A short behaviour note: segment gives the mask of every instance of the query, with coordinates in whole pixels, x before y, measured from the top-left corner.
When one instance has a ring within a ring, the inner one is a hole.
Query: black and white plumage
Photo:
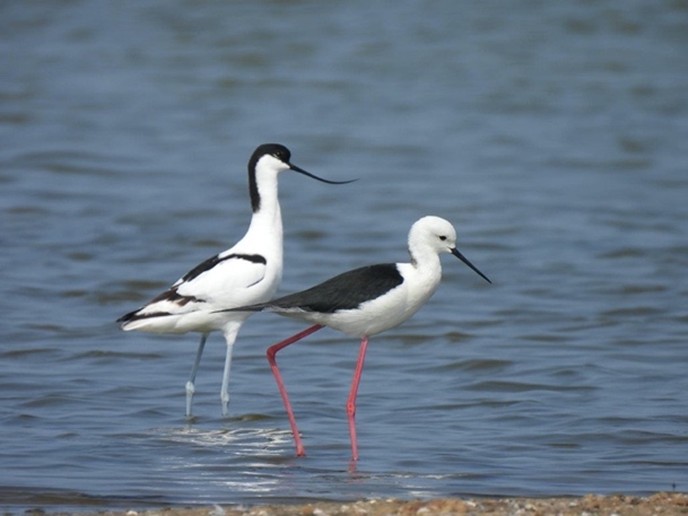
[[[426,216],[414,223],[409,233],[408,243],[411,259],[410,263],[389,263],[363,267],[343,273],[309,289],[264,303],[241,307],[241,310],[268,310],[286,316],[310,322],[314,325],[300,333],[270,347],[267,354],[288,414],[297,449],[297,456],[305,454],[288,396],[275,357],[278,351],[325,326],[338,330],[361,339],[361,346],[347,405],[353,460],[359,459],[354,418],[356,407],[356,398],[369,337],[401,324],[409,318],[428,301],[439,285],[442,272],[439,254],[446,252],[453,254],[488,282],[488,278],[456,249],[456,233],[451,223],[439,217]]]
[[[201,338],[189,380],[186,385],[186,416],[190,417],[195,378],[208,334],[216,330],[223,332],[227,347],[221,391],[222,412],[226,416],[229,399],[228,385],[233,347],[238,331],[251,312],[218,312],[218,307],[239,306],[267,301],[275,294],[281,280],[283,263],[283,232],[280,206],[278,200],[278,176],[280,172],[291,170],[324,182],[334,184],[349,183],[324,180],[290,163],[291,152],[281,144],[263,144],[255,149],[248,164],[249,191],[253,215],[247,233],[236,245],[202,262],[179,279],[167,290],[155,297],[144,306],[121,317],[117,321],[125,331],[135,330],[157,333],[174,333],[201,332]]]

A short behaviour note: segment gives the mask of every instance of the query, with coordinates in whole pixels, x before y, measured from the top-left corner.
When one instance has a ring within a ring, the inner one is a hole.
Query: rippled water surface
[[[19,511],[26,507],[131,507],[156,505],[464,495],[547,495],[688,489],[688,144],[688,5],[684,1],[510,2],[400,1],[389,7],[362,2],[177,2],[4,2],[0,7],[0,268],[0,507]],[[420,215],[437,214],[457,224],[462,251],[495,282],[491,287],[453,258],[444,256],[444,283],[426,307],[407,323],[372,339],[361,387],[357,416],[361,461],[351,467],[344,404],[357,351],[356,340],[325,329],[282,353],[281,361],[309,456],[296,460],[283,408],[263,353],[267,345],[304,327],[270,314],[257,315],[244,326],[236,347],[229,418],[220,417],[219,388],[224,351],[221,337],[213,335],[200,368],[192,423],[184,419],[184,388],[198,336],[159,336],[121,332],[113,321],[160,291],[197,263],[241,238],[249,219],[245,163],[257,143],[285,142],[299,166],[331,179],[361,178],[356,184],[334,187],[283,173],[280,189],[286,237],[283,293],[303,288],[338,272],[367,263],[404,260],[407,229]]]

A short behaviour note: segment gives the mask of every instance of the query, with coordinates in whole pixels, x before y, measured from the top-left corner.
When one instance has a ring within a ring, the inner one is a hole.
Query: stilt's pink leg
[[[346,408],[348,419],[352,453],[352,460],[357,461],[359,457],[358,453],[357,438],[355,423],[356,404],[356,400],[364,363],[368,343],[368,339],[365,335],[361,341],[358,359],[354,373],[350,393],[347,401]]]
[[[323,326],[316,324],[297,334],[271,346],[267,350],[267,356],[268,360],[286,409],[295,442],[297,456],[305,456],[305,451],[298,430],[293,412],[282,377],[276,362],[276,353],[287,346],[296,342],[322,328]]]

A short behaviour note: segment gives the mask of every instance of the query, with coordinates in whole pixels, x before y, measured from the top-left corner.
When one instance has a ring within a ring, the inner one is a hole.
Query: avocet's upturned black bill
[[[388,263],[368,266],[346,272],[306,290],[263,303],[230,310],[269,310],[285,316],[307,321],[315,325],[268,348],[267,356],[286,409],[295,442],[297,455],[305,455],[305,451],[282,377],[276,362],[276,352],[326,326],[330,327],[361,339],[359,354],[346,407],[351,443],[352,457],[355,461],[359,458],[355,423],[356,399],[364,362],[369,337],[401,324],[413,315],[435,292],[440,282],[442,272],[439,254],[446,252],[453,254],[488,282],[491,281],[456,249],[456,233],[449,221],[433,216],[426,216],[414,223],[409,233],[408,244],[411,259],[410,263]]]
[[[356,179],[342,181],[338,181],[328,180],[320,177],[290,163],[290,170],[297,172],[327,184],[333,184],[335,185],[352,183],[358,180]]]
[[[343,184],[352,181],[332,181],[318,177],[292,164],[290,151],[281,144],[262,144],[255,149],[248,163],[249,192],[253,214],[247,233],[236,245],[202,262],[179,279],[167,290],[152,299],[148,304],[121,317],[117,321],[125,331],[134,330],[157,333],[174,333],[201,332],[201,337],[189,379],[186,384],[186,416],[191,417],[192,398],[195,391],[195,379],[208,334],[216,329],[223,333],[227,345],[221,391],[222,414],[227,415],[229,399],[228,384],[233,348],[239,329],[251,312],[218,312],[219,308],[264,302],[273,297],[281,280],[283,265],[283,230],[278,194],[278,174],[284,171],[291,170],[326,183]]]

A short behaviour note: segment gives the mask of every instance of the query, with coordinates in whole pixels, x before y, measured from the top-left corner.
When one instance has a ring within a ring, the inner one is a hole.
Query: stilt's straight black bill
[[[359,180],[357,179],[350,180],[344,181],[336,181],[324,179],[317,176],[304,170],[297,166],[292,164],[289,164],[291,170],[298,172],[307,176],[325,183],[332,184],[346,184]]]
[[[451,249],[451,253],[458,258],[479,275],[489,283],[492,283],[490,279],[485,275],[476,267],[457,249]]]

